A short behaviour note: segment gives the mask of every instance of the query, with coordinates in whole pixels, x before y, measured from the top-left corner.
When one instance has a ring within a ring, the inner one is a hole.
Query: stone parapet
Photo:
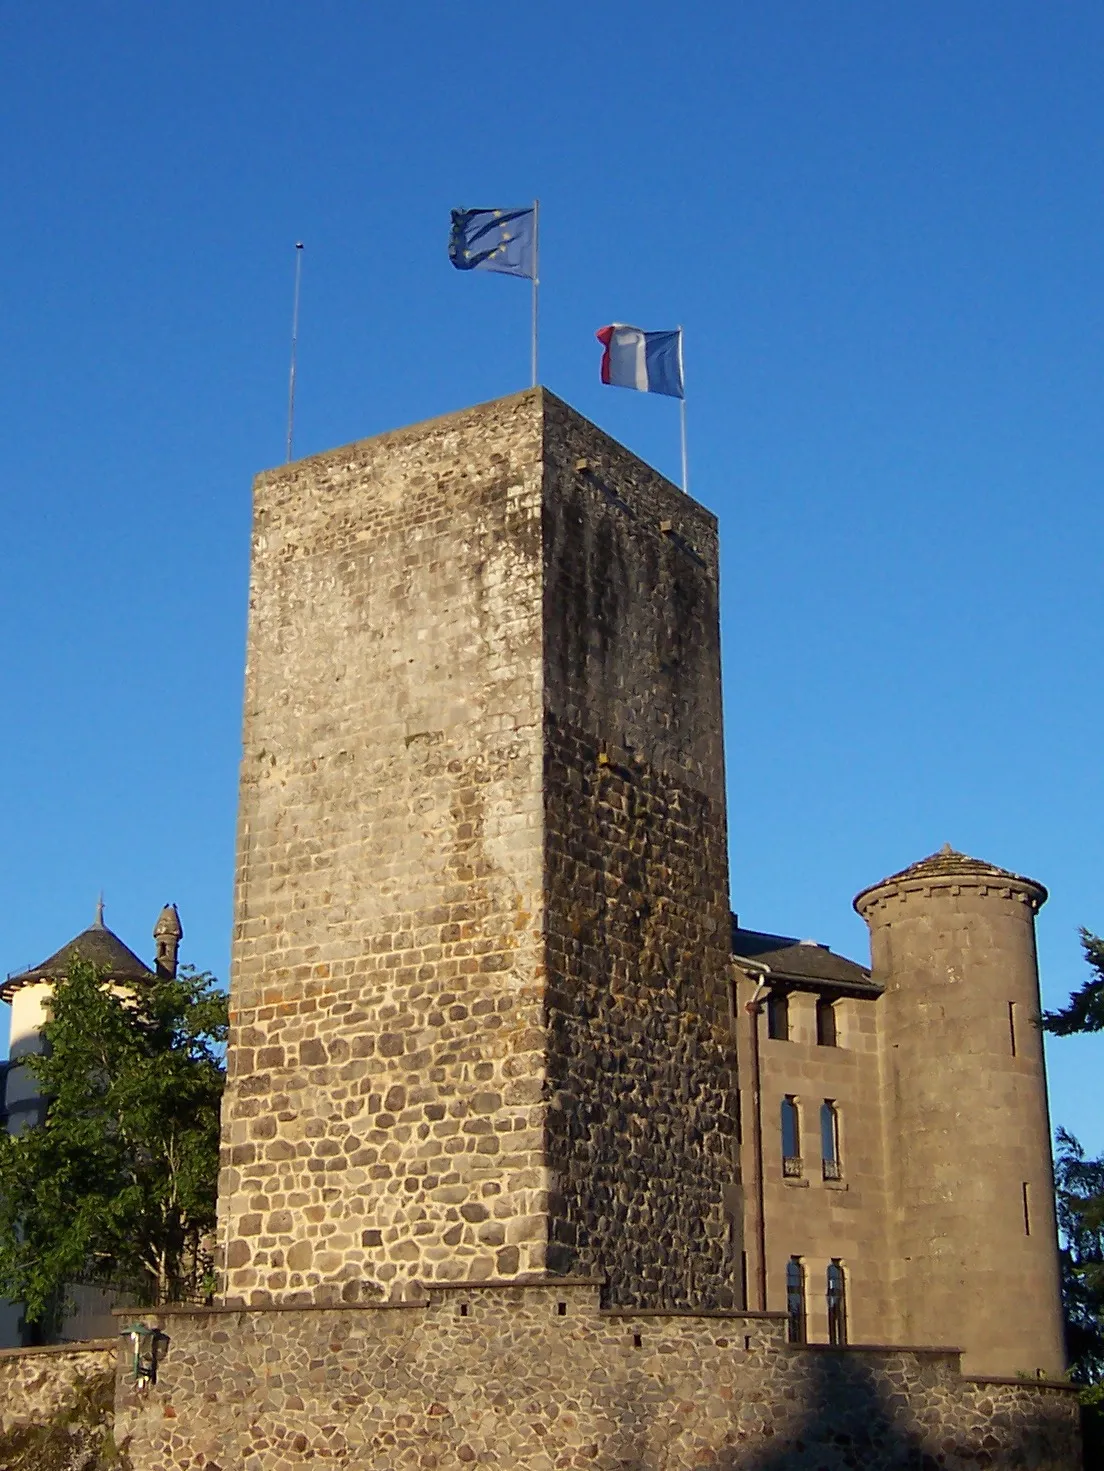
[[[290,1471],[318,1464],[356,1471],[495,1466],[520,1471],[552,1471],[552,1467],[635,1468],[692,1471],[708,1465],[742,1471],[839,1471],[858,1465],[873,1471],[937,1464],[951,1471],[1032,1466],[1035,1471],[1071,1471],[1079,1465],[1077,1401],[1065,1386],[979,1383],[961,1377],[955,1350],[793,1348],[785,1343],[782,1316],[725,1312],[602,1310],[597,1283],[549,1282],[432,1285],[419,1303],[208,1312],[187,1309],[145,1315],[166,1337],[155,1385],[141,1394],[120,1379],[115,1438],[126,1445],[135,1471],[232,1471]]]

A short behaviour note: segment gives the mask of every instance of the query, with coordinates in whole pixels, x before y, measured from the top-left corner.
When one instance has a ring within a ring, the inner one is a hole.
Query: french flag
[[[667,395],[682,399],[684,395],[682,360],[682,329],[649,332],[626,324],[614,323],[599,330],[596,335],[604,350],[601,362],[601,381],[605,384]]]

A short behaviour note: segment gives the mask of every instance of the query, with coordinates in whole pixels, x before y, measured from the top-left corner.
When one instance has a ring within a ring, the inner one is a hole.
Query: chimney
[[[158,976],[171,979],[177,975],[177,960],[179,945],[183,935],[183,929],[175,904],[166,904],[159,915],[153,931],[156,949],[155,967]]]

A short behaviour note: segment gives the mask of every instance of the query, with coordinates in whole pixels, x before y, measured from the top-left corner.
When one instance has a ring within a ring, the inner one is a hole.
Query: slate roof
[[[732,934],[732,948],[734,956],[759,961],[769,966],[771,980],[786,981],[811,989],[867,996],[879,996],[883,988],[873,980],[868,968],[835,953],[826,946],[806,940],[740,928],[734,919]]]
[[[943,848],[861,891],[854,902],[856,908],[866,895],[886,885],[900,881],[951,878],[990,879],[996,883],[1003,881],[1026,885],[1038,891],[1040,905],[1047,899],[1047,890],[1036,881],[957,851],[945,843]]]
[[[73,959],[78,956],[104,973],[106,979],[124,981],[149,980],[154,973],[107,927],[98,921],[84,931],[39,965],[19,974],[10,976],[0,986],[0,999],[10,1001],[15,990],[33,982],[53,979],[65,975]]]

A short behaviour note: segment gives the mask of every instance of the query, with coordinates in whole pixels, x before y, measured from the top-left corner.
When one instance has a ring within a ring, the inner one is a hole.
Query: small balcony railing
[[[842,1179],[842,1169],[841,1162],[837,1159],[823,1159],[822,1166],[823,1179],[826,1181],[838,1181]]]
[[[783,1156],[783,1178],[800,1179],[803,1175],[803,1159],[798,1156]]]

